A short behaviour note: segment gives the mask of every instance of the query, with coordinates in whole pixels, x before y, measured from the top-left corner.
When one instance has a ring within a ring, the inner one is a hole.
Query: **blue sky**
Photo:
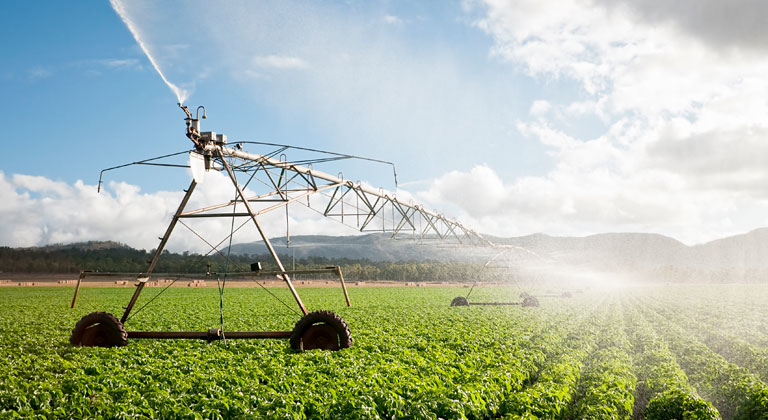
[[[178,7],[156,8],[151,19],[136,11],[137,28],[149,41],[151,51],[172,83],[193,86],[187,105],[205,105],[211,117],[205,126],[236,138],[300,145],[375,157],[398,163],[403,182],[426,180],[452,169],[467,170],[478,164],[490,163],[507,175],[544,172],[548,163],[539,144],[524,141],[511,124],[516,114],[525,114],[537,90],[559,90],[557,81],[539,81],[513,71],[515,67],[489,55],[493,40],[476,27],[460,3],[387,4],[325,4],[322,9],[292,6],[273,11],[271,6],[250,8],[253,26],[288,24],[280,35],[259,33],[245,40],[234,35],[216,41],[204,30],[197,36]],[[13,40],[2,47],[7,64],[2,75],[2,88],[12,100],[2,102],[2,114],[11,137],[24,140],[12,142],[12,152],[24,157],[35,144],[35,159],[20,159],[4,164],[4,172],[40,175],[70,183],[80,179],[90,184],[101,168],[184,149],[189,146],[183,135],[183,115],[175,106],[176,101],[108,2],[65,4],[57,2],[15,2],[3,15],[3,38]],[[329,80],[326,86],[311,69],[263,69],[263,75],[245,76],[237,73],[239,64],[256,56],[291,56],[281,49],[306,51],[304,44],[324,30],[328,32],[315,54],[351,54],[354,67],[347,72],[360,77],[350,94],[324,99],[325,89],[344,89],[343,80]],[[413,70],[421,73],[381,86],[400,89],[379,108],[357,108],[375,103],[384,92],[364,92],[388,71],[388,65],[396,78]],[[124,176],[147,191],[176,187],[180,184],[143,175],[144,169]],[[427,86],[423,92],[406,91],[414,84],[431,82],[431,70],[455,85]],[[347,28],[322,27],[322,19],[351,21]],[[332,45],[345,36],[345,30],[369,39],[345,41],[345,45]],[[185,51],[174,57],[164,52],[168,45],[184,45]],[[221,51],[229,43],[248,42],[250,46]],[[381,63],[380,74],[368,74],[374,61]],[[499,115],[478,116],[478,105]],[[436,99],[467,101],[472,103],[429,103]],[[186,180],[186,175],[167,172],[162,175]],[[489,91],[474,94],[471,83]],[[218,17],[202,17],[216,26]],[[315,28],[301,32],[307,20]],[[409,145],[405,150],[391,145]],[[481,130],[483,137],[471,135]]]
[[[153,246],[123,227],[133,218],[161,227],[190,176],[183,170],[135,168],[108,173],[105,193],[92,197],[100,169],[189,148],[177,99],[152,66],[133,35],[137,34],[170,82],[189,92],[186,105],[205,105],[209,114],[203,128],[227,134],[230,139],[275,142],[361,155],[396,162],[401,188],[419,201],[455,217],[479,231],[511,236],[541,232],[559,235],[582,235],[610,231],[659,232],[693,244],[767,225],[768,95],[765,29],[755,17],[766,16],[766,5],[750,0],[729,10],[725,20],[716,1],[646,2],[565,0],[527,1],[469,1],[453,2],[358,1],[311,3],[287,2],[11,2],[3,5],[0,21],[2,68],[0,72],[0,104],[7,156],[0,167],[0,214],[10,222],[0,230],[0,245],[26,246],[91,239],[115,239],[140,247]],[[389,168],[369,164],[347,163],[320,168],[393,189]],[[311,220],[301,220],[308,233],[336,233]],[[192,247],[181,239],[176,249]]]

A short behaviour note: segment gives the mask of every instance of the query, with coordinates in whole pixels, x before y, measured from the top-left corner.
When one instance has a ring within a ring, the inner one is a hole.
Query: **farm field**
[[[120,315],[132,291],[118,288],[83,288],[75,309],[69,309],[72,289],[60,287],[0,288],[0,418],[360,418],[659,419],[768,419],[768,287],[753,285],[662,285],[585,291],[570,298],[540,298],[541,307],[499,306],[448,307],[454,297],[467,294],[466,288],[358,288],[350,290],[353,306],[347,309],[339,289],[302,289],[302,297],[310,310],[325,309],[339,313],[350,326],[355,345],[338,352],[292,352],[286,340],[226,340],[209,344],[202,340],[131,340],[126,348],[74,348],[67,341],[74,324],[88,312],[105,311]],[[219,294],[216,289],[171,289],[126,322],[129,330],[204,330],[219,326]],[[258,288],[224,290],[224,330],[290,330],[298,318],[286,289],[271,290],[291,306],[287,308]],[[469,301],[519,301],[516,290],[486,287],[474,291]]]

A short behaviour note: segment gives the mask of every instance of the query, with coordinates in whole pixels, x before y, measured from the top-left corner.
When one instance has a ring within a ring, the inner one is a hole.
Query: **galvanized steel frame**
[[[382,189],[375,189],[361,183],[343,179],[318,170],[262,155],[249,153],[239,149],[208,143],[200,153],[206,154],[221,162],[223,167],[249,174],[252,179],[257,175],[263,175],[261,183],[269,190],[265,193],[251,196],[244,200],[234,200],[205,208],[184,212],[180,218],[225,216],[208,211],[228,207],[238,202],[270,204],[253,214],[257,216],[294,203],[300,203],[317,211],[326,217],[335,219],[362,232],[379,232],[390,233],[392,238],[406,238],[421,242],[436,241],[461,245],[484,246],[494,246],[489,240],[458,222],[443,215],[426,209],[422,206],[400,201],[395,195]],[[248,213],[233,213],[238,216],[248,216]],[[225,160],[232,160],[232,164],[224,164]],[[226,213],[229,218],[234,214]]]
[[[200,153],[211,162],[210,167],[226,173],[236,191],[235,198],[226,202],[193,209],[186,208],[198,182],[192,180],[181,202],[148,265],[147,271],[139,275],[135,291],[120,321],[125,322],[155,267],[177,223],[189,228],[181,219],[210,218],[234,218],[245,217],[249,218],[215,245],[193,231],[214,251],[219,252],[217,248],[250,221],[256,228],[270,255],[278,267],[277,275],[283,279],[303,314],[309,313],[292,283],[289,275],[258,218],[268,212],[287,207],[290,203],[300,203],[329,218],[333,218],[362,232],[390,232],[392,238],[407,238],[421,242],[436,241],[461,245],[494,246],[490,241],[458,222],[418,205],[402,202],[393,195],[381,189],[377,190],[358,182],[343,179],[312,168],[258,154],[254,154],[214,142],[208,142],[190,153]],[[247,196],[246,190],[254,179],[266,190],[258,194]],[[238,174],[248,176],[248,181],[242,184],[238,179]],[[236,212],[233,206],[243,205],[246,211]],[[221,210],[233,208],[231,212]]]

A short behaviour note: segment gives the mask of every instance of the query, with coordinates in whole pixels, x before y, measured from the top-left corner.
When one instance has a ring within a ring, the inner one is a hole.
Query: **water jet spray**
[[[175,95],[179,103],[183,103],[187,99],[189,95],[188,91],[179,87],[168,80],[158,64],[149,50],[144,40],[135,24],[129,16],[122,3],[120,0],[110,0],[110,3],[113,9],[120,17],[133,36],[135,40],[163,81]]]

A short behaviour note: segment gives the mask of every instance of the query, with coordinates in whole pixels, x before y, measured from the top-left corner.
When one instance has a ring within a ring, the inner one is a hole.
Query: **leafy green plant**
[[[673,388],[657,395],[652,398],[649,403],[644,412],[644,418],[648,420],[670,420],[674,419],[695,420],[701,420],[720,419],[719,414],[711,404],[706,402],[684,390]]]
[[[291,352],[284,340],[227,340],[208,344],[202,340],[130,340],[127,347],[106,349],[69,346],[68,337],[76,321],[86,313],[104,310],[119,315],[133,290],[84,288],[74,311],[68,308],[72,289],[0,287],[0,418],[273,418],[277,419],[394,418],[432,419],[539,418],[566,420],[586,418],[718,419],[712,403],[729,419],[764,419],[768,403],[765,383],[746,369],[722,357],[686,331],[696,312],[676,308],[683,305],[653,288],[634,290],[632,294],[595,292],[560,300],[542,300],[540,307],[448,307],[452,298],[467,291],[462,288],[351,288],[352,307],[347,309],[339,289],[301,289],[302,296],[309,309],[329,309],[341,315],[351,328],[355,346],[338,352]],[[219,326],[218,290],[171,288],[151,305],[133,315],[126,325],[128,330],[203,330]],[[299,317],[258,288],[227,288],[224,293],[224,330],[288,330]],[[706,308],[730,318],[750,309],[732,305]],[[716,291],[688,286],[687,292],[707,302]],[[746,294],[755,295],[754,306],[767,290],[743,285]],[[270,291],[288,303],[292,296],[282,288]],[[149,290],[137,304],[138,308],[153,296]],[[499,296],[510,295],[509,288],[498,288]],[[749,338],[760,339],[753,330]]]

